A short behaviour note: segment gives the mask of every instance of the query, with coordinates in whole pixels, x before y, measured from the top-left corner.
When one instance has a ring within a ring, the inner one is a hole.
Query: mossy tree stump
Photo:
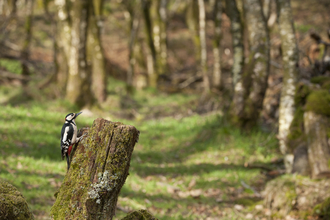
[[[16,219],[17,220],[30,220],[34,219],[33,215],[29,209],[28,205],[25,199],[21,193],[13,186],[5,181],[1,180],[0,181],[0,220]]]
[[[51,210],[51,214],[54,219],[111,219],[115,214],[116,206],[119,193],[125,181],[129,171],[130,161],[134,146],[137,141],[139,136],[139,132],[135,127],[116,122],[112,122],[98,118],[94,122],[87,135],[79,143],[74,150],[71,160],[71,166],[57,194],[57,199]],[[82,132],[86,133],[87,129]]]

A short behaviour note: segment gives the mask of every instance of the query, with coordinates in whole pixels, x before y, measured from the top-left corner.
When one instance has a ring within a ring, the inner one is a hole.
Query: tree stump
[[[51,214],[54,219],[112,219],[115,213],[118,196],[128,174],[132,152],[135,144],[138,140],[139,132],[135,127],[116,122],[112,122],[98,118],[94,122],[91,128],[83,130],[84,135],[88,130],[88,134],[81,140],[72,153],[71,159],[71,166],[66,175],[58,193],[55,195],[57,199],[51,210]]]
[[[30,211],[27,203],[25,199],[22,195],[15,187],[8,183],[2,180],[0,180],[0,220],[15,219],[30,220],[34,219],[33,215]]]
[[[307,137],[308,143],[308,155],[311,172],[311,177],[314,178],[330,177],[330,166],[329,168],[330,160],[330,149],[328,143],[327,133],[329,126],[329,121],[327,116],[319,114],[317,114],[312,111],[308,111],[304,113],[304,123],[305,133]]]

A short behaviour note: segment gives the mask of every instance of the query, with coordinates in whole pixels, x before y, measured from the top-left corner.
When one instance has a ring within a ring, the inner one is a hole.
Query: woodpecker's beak
[[[76,118],[83,112],[78,112],[80,113],[76,113],[74,118]]]

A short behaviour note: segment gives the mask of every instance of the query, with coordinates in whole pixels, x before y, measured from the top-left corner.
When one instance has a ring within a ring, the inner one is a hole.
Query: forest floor
[[[275,177],[267,171],[284,169],[278,147],[275,130],[259,128],[247,132],[243,132],[230,125],[221,111],[217,111],[200,115],[196,109],[201,97],[195,92],[191,92],[170,94],[149,89],[138,91],[131,97],[125,95],[125,84],[119,80],[109,77],[107,102],[101,108],[83,109],[83,113],[77,120],[78,127],[91,126],[94,119],[102,117],[112,121],[118,121],[135,126],[141,132],[140,139],[133,152],[129,175],[119,197],[116,219],[121,219],[129,210],[146,209],[160,219],[269,219],[272,214],[262,201],[262,191],[268,181]],[[66,162],[61,160],[60,149],[60,131],[65,115],[70,112],[81,110],[65,102],[49,97],[50,91],[45,90],[41,93],[35,85],[52,71],[44,70],[52,61],[52,42],[47,34],[50,27],[43,20],[41,15],[37,14],[35,24],[42,29],[34,33],[34,37],[31,58],[43,67],[34,66],[35,70],[40,72],[33,83],[25,90],[14,84],[0,87],[0,135],[0,178],[7,180],[22,192],[37,219],[51,219],[49,215],[51,207],[55,201],[54,194],[60,186],[66,172]],[[309,48],[313,43],[308,37],[309,31],[314,30],[325,36],[326,28],[324,22],[328,17],[327,8],[316,4],[315,1],[298,1],[292,0],[292,4],[299,44],[302,51],[307,54]],[[123,15],[119,13],[108,17],[104,34],[112,37],[103,39],[108,60],[109,70],[118,75],[125,73],[127,66],[127,32]],[[194,60],[191,56],[193,46],[187,29],[181,30],[183,24],[180,20],[172,24],[170,47],[175,49],[169,51],[171,65],[177,67],[169,70],[174,73],[195,74]],[[15,73],[20,73],[20,63],[1,59],[0,65]],[[225,72],[229,70],[231,58],[225,52],[223,59]],[[222,43],[223,50],[229,49],[230,35],[225,34]],[[21,30],[10,39],[19,45]],[[274,37],[272,41],[272,48],[278,47],[278,38]],[[229,21],[224,19],[223,26],[225,30],[229,31]],[[273,75],[278,74],[273,66]],[[116,9],[110,9],[107,16]],[[210,43],[207,50],[212,51]]]
[[[135,147],[132,157],[129,176],[120,194],[116,219],[123,217],[128,211],[140,209],[147,209],[159,219],[265,219],[271,213],[264,207],[260,193],[271,176],[265,175],[264,168],[271,170],[281,168],[280,156],[277,147],[277,140],[274,132],[267,133],[257,129],[244,133],[228,124],[221,112],[216,112],[202,116],[195,113],[191,103],[199,96],[179,94],[173,95],[151,91],[136,92],[132,99],[135,106],[125,106],[130,110],[134,109],[138,115],[133,121],[116,117],[116,113],[121,108],[118,96],[114,94],[110,111],[101,111],[97,109],[83,110],[83,114],[77,119],[78,127],[90,126],[95,118],[102,117],[114,121],[120,121],[126,124],[134,125],[141,133],[140,140]],[[50,219],[49,214],[50,209],[55,199],[53,195],[60,186],[66,172],[66,162],[61,160],[60,151],[60,131],[65,115],[75,107],[61,101],[51,101],[37,102],[32,100],[18,105],[7,105],[0,108],[0,137],[2,141],[0,151],[0,178],[7,180],[22,192],[37,219]],[[123,89],[125,85],[118,81],[109,89],[110,93]],[[147,119],[150,114],[157,115],[158,109],[163,109],[167,116]],[[12,88],[1,87],[0,98],[6,97]]]

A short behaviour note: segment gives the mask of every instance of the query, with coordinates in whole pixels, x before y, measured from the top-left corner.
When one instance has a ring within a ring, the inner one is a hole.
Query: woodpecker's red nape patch
[[[68,152],[68,155],[70,155],[72,149],[72,145],[70,145],[67,152]]]

